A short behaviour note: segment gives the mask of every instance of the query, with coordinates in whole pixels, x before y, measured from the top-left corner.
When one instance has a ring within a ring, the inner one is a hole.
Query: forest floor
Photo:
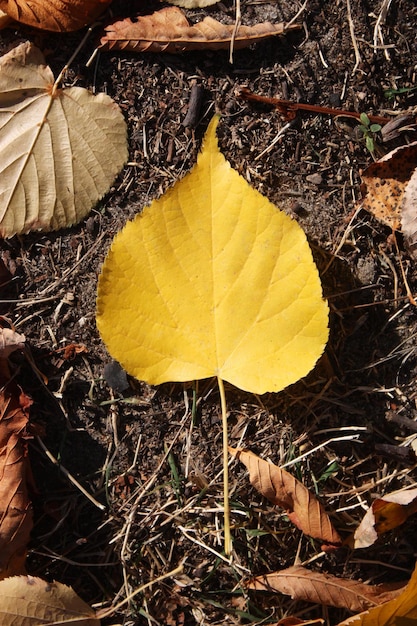
[[[219,397],[215,380],[152,387],[130,378],[122,391],[94,323],[97,276],[113,238],[127,222],[192,168],[209,121],[216,110],[222,115],[218,130],[220,149],[236,170],[272,202],[293,216],[307,233],[330,307],[330,338],[324,355],[308,377],[280,393],[258,397],[227,386],[230,440],[280,465],[302,455],[302,459],[287,469],[318,495],[344,538],[355,529],[373,498],[415,483],[416,460],[410,446],[412,433],[388,418],[394,416],[417,418],[416,348],[417,310],[406,295],[401,263],[412,293],[417,293],[417,270],[399,234],[395,247],[391,230],[360,209],[360,172],[373,160],[355,120],[300,111],[275,144],[271,144],[286,122],[274,107],[246,102],[237,95],[243,85],[258,94],[370,114],[393,115],[417,109],[417,91],[399,91],[417,85],[417,7],[414,0],[393,0],[377,34],[381,0],[308,0],[300,30],[235,53],[232,66],[226,52],[194,51],[180,55],[160,54],[101,53],[88,69],[85,64],[98,42],[93,34],[67,74],[66,82],[109,94],[120,105],[128,125],[130,160],[108,195],[79,226],[55,233],[36,233],[0,242],[1,255],[14,277],[0,310],[26,338],[36,366],[49,381],[44,385],[27,361],[20,363],[18,382],[33,398],[32,421],[42,428],[44,445],[103,508],[97,506],[49,460],[36,440],[29,447],[36,489],[32,495],[35,519],[27,565],[29,573],[69,584],[90,604],[108,604],[124,598],[129,591],[153,580],[184,562],[184,573],[149,588],[103,624],[196,625],[274,623],[286,615],[324,619],[332,626],[348,616],[346,611],[292,601],[288,596],[249,593],[242,588],[241,579],[302,563],[311,569],[373,583],[407,579],[415,566],[417,521],[415,516],[367,549],[353,551],[347,547],[328,554],[293,527],[280,509],[271,505],[252,488],[242,465],[232,461],[230,469],[234,556],[231,564],[222,558],[222,436]],[[71,55],[85,33],[51,34],[20,28],[0,32],[0,53],[28,38],[42,49],[56,75]],[[242,0],[242,23],[290,21],[301,5],[289,0]],[[195,129],[182,126],[194,83],[205,88],[201,109]],[[117,17],[152,12],[156,3],[115,0],[110,8]],[[188,13],[194,22],[208,14],[231,24],[235,20],[232,2]],[[388,144],[375,136],[376,148],[382,153],[413,138],[412,132]],[[72,343],[86,348],[66,359],[60,349]]]

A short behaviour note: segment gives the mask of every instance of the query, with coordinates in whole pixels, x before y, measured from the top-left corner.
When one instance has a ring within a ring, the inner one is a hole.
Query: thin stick
[[[235,40],[238,32],[238,30],[241,24],[241,7],[240,0],[236,0],[235,22],[234,27],[232,34],[230,43],[229,62],[231,64],[233,64],[233,56]]]
[[[226,556],[230,556],[232,549],[232,543],[230,529],[230,513],[229,492],[228,469],[228,440],[227,423],[226,400],[223,380],[219,377],[217,377],[221,403],[222,415],[223,441],[223,486],[224,508],[224,548]]]
[[[346,0],[347,12],[349,27],[352,43],[354,49],[355,57],[355,63],[354,67],[352,71],[352,75],[355,74],[362,60],[357,43],[352,15],[351,8],[350,0]]]

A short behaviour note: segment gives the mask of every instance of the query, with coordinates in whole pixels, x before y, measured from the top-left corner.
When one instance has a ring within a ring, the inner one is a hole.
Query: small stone
[[[321,185],[323,180],[321,174],[317,173],[313,174],[311,174],[306,176],[306,181],[315,185]]]

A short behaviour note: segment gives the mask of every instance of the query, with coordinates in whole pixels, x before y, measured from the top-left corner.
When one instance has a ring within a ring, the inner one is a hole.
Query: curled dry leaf
[[[1,379],[0,408],[0,579],[17,574],[23,573],[27,547],[32,527],[32,509],[28,494],[28,482],[31,478],[29,460],[27,454],[27,429],[29,408],[32,402],[13,381],[6,382]],[[0,620],[2,626],[7,622]]]
[[[229,448],[230,453],[237,457],[248,469],[251,483],[259,492],[273,503],[285,509],[291,522],[307,535],[324,542],[323,550],[328,550],[341,545],[341,539],[320,502],[310,492],[303,484],[286,471],[273,464],[261,459],[250,451],[239,449]]]
[[[347,609],[353,612],[360,612],[397,597],[402,591],[404,584],[399,584],[394,586],[382,585],[367,585],[363,583],[348,579],[339,578],[322,573],[311,571],[301,566],[294,566],[281,571],[254,578],[245,583],[245,587],[252,590],[277,592],[289,595],[295,600],[300,600],[313,603]]]
[[[366,513],[354,534],[354,548],[364,548],[373,545],[380,535],[399,526],[407,520],[409,516],[417,512],[417,489],[403,490],[389,494],[380,499],[376,499]]]
[[[49,583],[43,580],[29,576],[14,576],[0,582],[0,622],[2,626],[36,626],[40,625],[69,624],[73,626],[100,626],[100,621],[96,618],[94,610],[90,607],[69,587],[58,582]]]
[[[361,191],[364,197],[361,203],[363,207],[381,221],[395,230],[399,230],[401,226],[401,219],[406,189],[413,173],[417,166],[417,142],[405,145],[392,151],[379,160],[373,163],[363,171]]]
[[[398,596],[391,600],[345,620],[336,626],[411,626],[417,623],[417,566],[409,582]]]
[[[22,349],[24,347],[25,337],[23,334],[20,334],[13,330],[8,328],[0,328],[0,359],[6,358],[14,351],[18,349]]]
[[[0,0],[0,10],[7,14],[10,18],[27,25],[44,30],[63,32],[78,30],[86,25],[91,23],[102,13],[111,0]]]
[[[210,17],[206,17],[203,21],[191,25],[178,7],[167,7],[147,16],[141,16],[134,23],[130,18],[119,21],[107,27],[105,36],[101,40],[101,49],[114,50],[126,50],[140,52],[159,52],[164,51],[176,53],[192,50],[207,49],[215,50],[224,49],[229,49],[231,39],[234,29],[234,25],[225,25]],[[252,26],[239,26],[234,41],[234,48],[238,49],[246,47],[267,37],[285,34],[289,30],[299,29],[301,25],[293,24],[287,30],[284,23],[273,24],[266,22]]]
[[[53,72],[46,66],[42,53],[27,41],[0,58],[0,235],[6,237],[35,230],[53,230],[71,225],[81,220],[106,192],[127,159],[126,125],[118,106],[105,94],[92,95],[85,89],[76,87],[55,90]]]

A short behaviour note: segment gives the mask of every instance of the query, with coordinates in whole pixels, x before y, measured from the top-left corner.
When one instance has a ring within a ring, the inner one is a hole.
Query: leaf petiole
[[[228,441],[227,422],[226,399],[223,381],[219,376],[217,378],[220,396],[222,416],[223,442],[223,486],[224,508],[224,548],[226,556],[230,556],[232,549],[232,542],[230,530],[230,511],[229,492],[228,469]]]

